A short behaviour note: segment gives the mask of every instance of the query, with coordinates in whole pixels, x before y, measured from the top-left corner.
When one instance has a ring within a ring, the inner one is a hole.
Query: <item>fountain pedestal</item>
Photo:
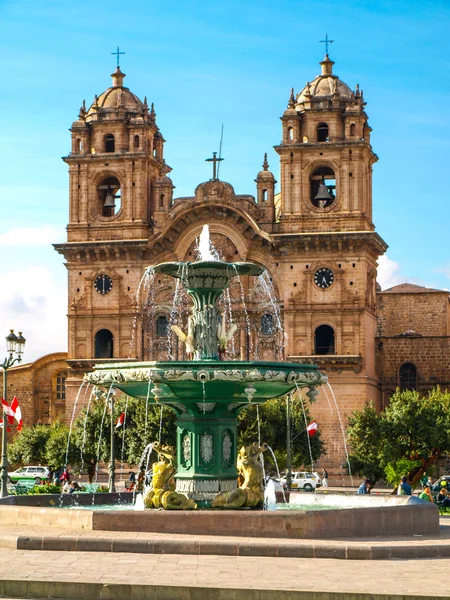
[[[183,493],[192,498],[200,505],[208,505],[217,494],[235,490],[238,486],[236,464],[236,435],[237,421],[225,407],[217,407],[215,402],[198,402],[195,408],[199,411],[198,415],[184,416],[177,421],[177,453],[178,471],[176,477],[176,491]]]

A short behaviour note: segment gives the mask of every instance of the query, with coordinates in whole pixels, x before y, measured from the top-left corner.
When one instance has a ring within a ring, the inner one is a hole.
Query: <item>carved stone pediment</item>
[[[226,199],[230,200],[235,198],[235,194],[233,186],[229,183],[218,180],[212,180],[198,185],[195,191],[195,199],[198,201],[208,201],[215,202],[219,199]]]

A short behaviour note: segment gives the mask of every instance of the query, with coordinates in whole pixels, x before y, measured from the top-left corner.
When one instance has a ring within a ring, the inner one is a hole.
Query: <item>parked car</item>
[[[44,482],[50,480],[50,470],[48,467],[38,466],[25,466],[27,467],[22,467],[13,472],[8,472],[8,483],[15,483],[21,480],[27,480],[29,481],[34,480],[35,485],[39,485]]]
[[[314,491],[316,488],[321,486],[321,478],[317,472],[292,472],[292,477],[291,490],[299,489],[303,489],[305,491]],[[282,484],[286,484],[286,477],[284,477],[280,480]]]
[[[442,487],[446,487],[449,491],[450,489],[450,475],[445,475],[441,477],[432,485],[431,491],[433,495],[434,495],[438,494],[441,488]]]

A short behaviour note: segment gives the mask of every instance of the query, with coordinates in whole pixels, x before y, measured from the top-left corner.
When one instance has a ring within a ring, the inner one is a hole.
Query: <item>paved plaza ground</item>
[[[381,559],[348,558],[348,549],[369,548],[400,549],[399,556],[413,557],[428,547],[430,557],[436,547],[444,548],[442,556],[450,556],[450,517],[441,517],[441,535],[424,538],[369,540],[285,540],[221,538],[214,536],[189,536],[141,533],[92,531],[86,532],[0,527],[0,557],[3,567],[0,577],[0,598],[55,598],[75,600],[139,600],[153,599],[160,600],[269,600],[281,598],[285,600],[318,600],[350,598],[357,600],[372,599],[450,597],[448,558],[392,558],[391,554]],[[316,557],[304,558],[260,554],[273,547],[274,542],[291,547],[315,548]],[[218,543],[217,552],[223,544],[239,543],[249,555],[198,554],[199,543]],[[86,544],[89,540],[98,544],[97,551],[74,551],[76,541]],[[19,540],[28,540],[31,548],[45,547],[46,541],[53,550],[31,549],[16,549]],[[177,553],[177,543],[182,547],[184,542],[190,542],[191,553]],[[157,545],[144,552],[138,552],[138,542]],[[113,542],[121,543],[126,551],[114,551]],[[252,555],[252,543],[258,544],[257,555]],[[334,551],[339,558],[327,558]],[[198,543],[197,553],[193,553],[194,543]],[[106,544],[107,551],[101,551],[102,544]]]

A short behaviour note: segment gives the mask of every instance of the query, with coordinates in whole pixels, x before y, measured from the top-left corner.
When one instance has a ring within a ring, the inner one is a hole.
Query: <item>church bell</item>
[[[115,207],[115,198],[111,193],[107,193],[103,207],[104,208],[109,208],[114,209]]]
[[[323,179],[319,186],[318,191],[315,197],[314,196],[314,201],[316,201],[321,208],[325,207],[328,202],[332,202],[334,198],[330,195],[328,187],[324,183]]]

